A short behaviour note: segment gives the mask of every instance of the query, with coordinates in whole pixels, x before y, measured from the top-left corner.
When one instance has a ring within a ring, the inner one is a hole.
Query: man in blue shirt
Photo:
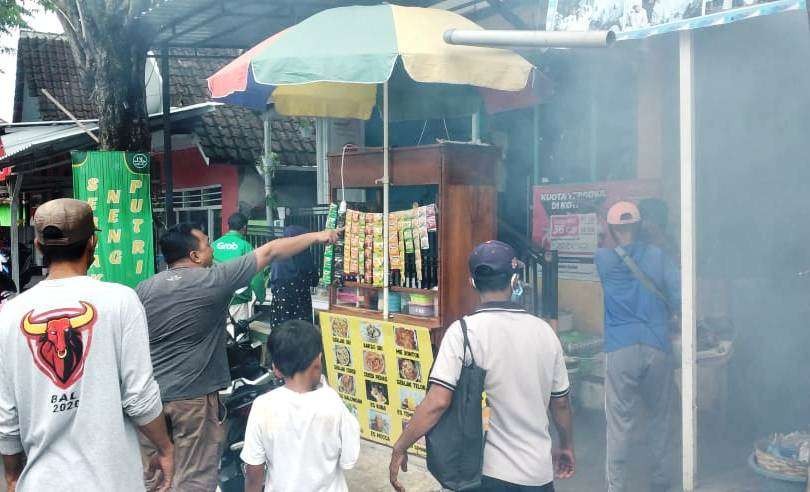
[[[626,472],[631,435],[643,412],[639,405],[645,405],[650,419],[647,439],[653,459],[652,491],[667,491],[672,483],[671,468],[673,441],[673,411],[675,395],[673,376],[672,346],[669,336],[669,321],[680,309],[680,273],[674,262],[659,248],[639,240],[641,218],[638,208],[630,202],[619,202],[610,208],[607,219],[609,229],[618,249],[601,248],[596,252],[595,261],[604,292],[604,349],[606,354],[607,479],[609,492],[627,491]]]

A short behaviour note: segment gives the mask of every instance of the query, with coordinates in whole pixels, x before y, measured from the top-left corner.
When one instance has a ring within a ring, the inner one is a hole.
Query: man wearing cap
[[[92,210],[85,202],[71,199],[59,199],[42,204],[35,214],[36,245],[50,270],[48,278],[4,305],[0,313],[0,443],[8,489],[20,492],[49,490],[122,491],[144,490],[136,426],[158,451],[151,465],[158,472],[165,487],[170,485],[173,473],[173,446],[167,433],[158,386],[153,377],[145,313],[134,291],[122,285],[97,281],[85,275],[94,258],[96,239]]]
[[[510,245],[497,241],[490,241],[477,245],[469,257],[470,281],[480,297],[480,305],[473,314],[465,317],[470,347],[476,364],[486,371],[485,388],[491,413],[484,451],[482,491],[554,491],[553,478],[568,478],[573,475],[575,466],[569,392],[569,382],[562,349],[556,334],[546,322],[530,314],[510,300],[516,280],[515,272],[516,256]],[[416,410],[410,422],[394,446],[389,469],[391,483],[397,491],[404,490],[398,479],[399,469],[406,471],[408,449],[435,426],[451,403],[464,358],[464,347],[461,323],[456,321],[446,331],[429,378],[430,384],[426,397]],[[560,438],[559,448],[553,451],[546,408],[550,411]]]
[[[144,306],[148,322],[152,361],[175,446],[176,471],[174,481],[177,490],[209,491],[216,489],[219,463],[227,435],[226,411],[219,401],[218,391],[227,387],[231,381],[226,351],[225,319],[230,299],[235,290],[245,285],[272,261],[289,258],[317,243],[335,242],[338,233],[334,229],[271,241],[236,259],[219,264],[213,264],[213,250],[206,235],[192,224],[178,224],[161,235],[160,248],[169,268],[140,283],[136,290]],[[142,454],[145,467],[156,451],[148,441],[142,439]],[[151,469],[145,468],[147,490],[154,490],[156,479]]]
[[[665,491],[672,485],[673,416],[675,392],[673,378],[672,346],[669,336],[669,319],[680,310],[680,274],[674,263],[661,249],[640,240],[641,216],[635,204],[622,200],[609,209],[607,219],[609,230],[616,247],[597,249],[595,260],[604,293],[604,348],[606,355],[607,482],[609,492],[628,491],[627,468],[631,436],[643,413],[642,404],[647,407],[649,420],[647,440],[653,460],[652,491]]]

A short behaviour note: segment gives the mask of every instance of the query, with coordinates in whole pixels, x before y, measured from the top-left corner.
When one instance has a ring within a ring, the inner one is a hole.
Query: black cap
[[[472,276],[480,267],[485,266],[492,270],[492,274],[510,274],[514,272],[513,261],[516,257],[514,249],[509,245],[501,241],[491,240],[476,246],[469,257],[469,269]]]

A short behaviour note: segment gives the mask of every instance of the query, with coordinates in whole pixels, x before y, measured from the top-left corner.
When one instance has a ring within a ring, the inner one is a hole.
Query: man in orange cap
[[[647,407],[650,420],[647,439],[653,459],[652,491],[667,491],[672,484],[671,468],[673,441],[673,415],[675,392],[673,380],[672,348],[669,336],[669,320],[680,308],[680,274],[675,264],[662,250],[639,239],[641,216],[637,205],[622,200],[611,207],[606,215],[609,231],[616,245],[615,249],[601,248],[596,252],[595,261],[604,292],[604,348],[606,356],[607,479],[609,492],[628,491],[626,476],[631,435],[642,414],[641,404]]]

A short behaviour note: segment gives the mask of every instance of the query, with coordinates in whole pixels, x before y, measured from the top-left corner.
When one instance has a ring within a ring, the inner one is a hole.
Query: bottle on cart
[[[428,268],[430,257],[425,253],[422,258],[421,269],[421,274],[422,280],[420,284],[420,289],[429,289],[430,279],[428,273]]]
[[[415,258],[414,253],[405,253],[405,272],[404,287],[409,288],[414,288],[415,282]]]
[[[429,254],[425,256],[423,263],[423,279],[424,277],[423,288],[426,289],[431,289],[434,285],[434,279],[432,273],[432,266],[434,259],[432,255]]]
[[[429,275],[431,279],[430,288],[438,287],[439,283],[438,268],[439,257],[438,244],[437,231],[433,230],[428,232],[429,246],[429,255],[431,259],[429,269]]]

